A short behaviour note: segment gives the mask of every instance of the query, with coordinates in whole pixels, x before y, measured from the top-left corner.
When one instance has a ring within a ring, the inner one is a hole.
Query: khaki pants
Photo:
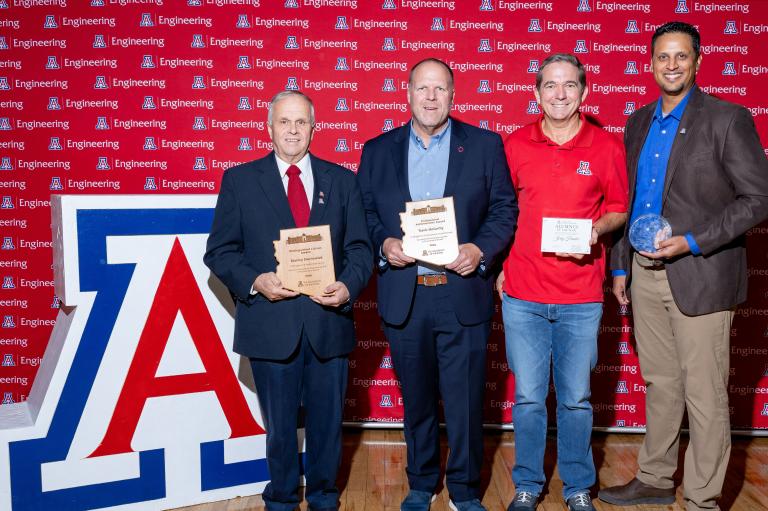
[[[733,310],[697,316],[685,316],[677,307],[673,300],[665,269],[641,267],[642,255],[633,260],[631,295],[635,330],[641,371],[647,387],[646,402],[647,432],[638,456],[639,470],[636,477],[643,483],[660,488],[673,488],[672,477],[677,467],[681,423],[684,410],[688,410],[690,441],[685,454],[683,485],[686,510],[718,509],[717,500],[721,492],[731,449],[727,385],[729,370],[730,327],[733,317]]]

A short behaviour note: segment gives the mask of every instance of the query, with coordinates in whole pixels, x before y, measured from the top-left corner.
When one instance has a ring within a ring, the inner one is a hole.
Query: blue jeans
[[[563,483],[563,495],[566,500],[580,491],[588,490],[596,480],[591,444],[593,414],[590,402],[590,374],[597,361],[597,333],[602,314],[602,303],[560,304],[544,304],[515,299],[504,294],[502,305],[506,342],[506,351],[510,369],[515,373],[515,404],[513,408],[513,418],[515,430],[515,464],[512,475],[516,490],[540,494],[545,482],[543,466],[547,427],[547,412],[545,404],[549,388],[551,362],[557,402],[557,454],[559,473]]]

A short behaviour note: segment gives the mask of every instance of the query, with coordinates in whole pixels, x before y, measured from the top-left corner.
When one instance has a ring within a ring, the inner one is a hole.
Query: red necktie
[[[295,165],[291,165],[286,172],[289,178],[287,193],[288,201],[297,227],[304,227],[308,225],[310,213],[310,209],[305,189],[303,184],[299,176],[302,171]]]

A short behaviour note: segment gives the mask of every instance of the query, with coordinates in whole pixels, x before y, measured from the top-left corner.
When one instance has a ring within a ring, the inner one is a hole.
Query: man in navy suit
[[[407,472],[410,492],[400,506],[403,511],[427,511],[440,479],[440,461],[438,419],[439,399],[442,395],[450,452],[445,476],[453,510],[465,511],[483,510],[479,493],[480,470],[483,456],[482,429],[483,394],[486,368],[486,346],[493,309],[493,277],[489,270],[499,255],[503,257],[514,232],[518,209],[500,136],[492,132],[479,129],[449,117],[454,95],[453,71],[444,62],[428,58],[411,68],[407,95],[412,117],[409,123],[365,143],[358,175],[369,231],[378,259],[378,306],[390,346],[394,366],[402,386],[407,457]],[[459,242],[459,257],[443,267],[428,266],[403,253],[400,216],[406,202],[432,199],[453,196]]]
[[[258,160],[228,169],[224,174],[204,261],[229,289],[236,300],[234,351],[249,357],[267,434],[267,460],[271,481],[262,494],[268,511],[294,511],[300,503],[298,491],[300,474],[297,435],[298,414],[302,404],[305,410],[306,456],[305,460],[306,498],[311,511],[334,510],[338,508],[338,491],[335,484],[341,453],[341,423],[348,368],[347,356],[356,345],[351,306],[370,278],[373,260],[359,188],[354,174],[339,166],[315,157],[308,152],[314,129],[314,109],[310,98],[299,92],[285,91],[273,97],[268,114],[268,129],[275,151]],[[325,287],[323,295],[308,297],[284,288],[277,276],[273,242],[280,238],[280,229],[329,224],[337,281]]]

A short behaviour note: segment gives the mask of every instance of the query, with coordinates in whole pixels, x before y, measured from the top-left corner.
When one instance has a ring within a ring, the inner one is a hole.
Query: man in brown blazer
[[[672,475],[676,472],[681,423],[684,411],[688,410],[690,439],[685,455],[683,493],[686,510],[717,509],[730,453],[730,422],[727,391],[730,327],[736,305],[748,296],[744,232],[768,217],[768,164],[750,114],[743,107],[711,97],[698,89],[694,80],[701,61],[699,32],[687,23],[674,22],[659,26],[652,38],[652,70],[661,94],[660,99],[637,111],[627,122],[625,133],[631,204],[629,226],[612,252],[613,292],[621,304],[628,304],[630,287],[639,360],[646,387],[646,435],[638,457],[639,470],[628,484],[600,490],[599,499],[616,505],[669,504],[676,500]],[[672,226],[672,238],[659,242],[656,252],[637,252],[629,245],[628,230],[634,220],[647,213],[662,214]]]

